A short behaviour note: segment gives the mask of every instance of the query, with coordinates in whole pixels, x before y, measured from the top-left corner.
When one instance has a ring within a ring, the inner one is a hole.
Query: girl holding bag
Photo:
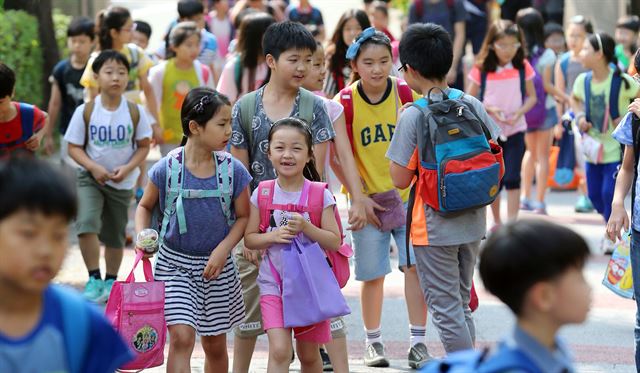
[[[300,320],[307,316],[319,315],[336,304],[346,304],[324,255],[312,256],[321,252],[319,246],[328,250],[339,250],[342,238],[334,212],[335,200],[324,184],[310,182],[321,180],[314,166],[311,130],[304,120],[292,117],[279,120],[271,128],[268,139],[268,156],[279,177],[275,180],[262,182],[251,197],[251,210],[244,243],[247,248],[267,251],[260,265],[258,279],[263,324],[269,339],[268,372],[288,371],[291,360],[291,330],[297,340],[296,347],[303,371],[322,371],[322,362],[318,353],[319,345],[331,341],[329,318],[341,315],[333,315],[306,325],[291,320]],[[321,295],[314,291],[320,287],[321,293],[330,292],[334,298],[329,305],[313,302]],[[310,188],[321,184],[321,202],[315,202]],[[308,284],[312,295],[296,293],[299,283]],[[314,206],[321,210],[320,224],[312,216]],[[320,284],[314,273],[331,274]],[[299,255],[300,263],[292,262]],[[293,277],[304,271],[304,276]],[[305,268],[305,259],[309,261]]]

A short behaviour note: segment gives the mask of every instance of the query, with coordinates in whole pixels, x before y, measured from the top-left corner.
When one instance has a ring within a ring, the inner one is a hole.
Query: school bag
[[[34,119],[35,112],[34,111],[34,106],[26,103],[19,103],[19,112],[21,124],[21,133],[10,133],[2,134],[6,137],[0,140],[0,154],[1,154],[8,149],[27,142],[33,135]]]
[[[624,298],[630,299],[634,299],[633,279],[632,274],[633,270],[630,255],[630,234],[626,231],[622,236],[622,240],[616,242],[614,249],[604,274],[602,284],[607,288],[616,294]]]
[[[537,99],[536,103],[533,108],[528,111],[525,115],[526,122],[529,129],[536,129],[543,126],[546,116],[546,110],[545,106],[546,96],[546,92],[544,89],[544,83],[542,75],[536,71],[533,81]],[[525,72],[524,67],[518,70],[519,74],[521,96],[524,104],[526,97],[526,89]],[[481,82],[480,87],[479,100],[483,101],[486,88],[487,77],[488,73],[486,72],[481,72]],[[531,66],[535,68],[540,58],[545,51],[543,48],[538,48],[535,53],[531,56],[530,62]]]
[[[567,115],[563,116],[562,125],[564,131],[562,137],[558,142],[558,152],[556,156],[555,172],[553,174],[553,181],[559,186],[564,187],[569,185],[575,178],[575,174],[574,170],[576,165],[575,144],[574,135],[571,122],[572,122],[571,116]]]
[[[162,102],[163,88],[167,62],[166,60],[153,67],[149,72],[149,82],[154,92],[157,105],[160,106]],[[195,60],[193,65],[199,84],[203,87],[207,86],[213,88],[213,83],[210,79],[212,75],[208,67],[197,60]]]
[[[299,204],[291,204],[283,205],[273,203],[273,198],[276,180],[267,180],[259,183],[258,188],[258,206],[260,213],[260,231],[265,232],[269,227],[270,217],[273,210],[277,210],[302,213],[307,212],[313,225],[320,227],[324,203],[324,190],[328,188],[327,183],[315,182],[310,182],[307,202],[305,205]],[[344,242],[344,234],[339,213],[337,206],[334,205],[334,213],[342,239],[342,243],[339,251],[328,250],[324,250],[328,262],[335,276],[340,288],[345,288],[350,276],[349,258],[353,255],[353,251],[350,245]]]
[[[126,280],[114,282],[105,310],[105,315],[107,319],[123,339],[135,356],[134,360],[121,366],[121,370],[140,370],[159,366],[164,363],[164,351],[167,328],[164,315],[165,295],[165,287],[163,281],[154,281],[150,260],[144,257],[143,250],[138,250],[133,266]],[[146,282],[135,282],[134,270],[142,259]]]
[[[608,109],[605,113],[604,123],[602,123],[601,133],[604,133],[608,130],[609,120],[614,121],[620,117],[619,106],[619,100],[623,77],[618,74],[613,74],[611,80],[609,95]],[[584,85],[585,95],[584,103],[585,111],[585,118],[588,122],[593,123],[591,120],[591,110],[590,105],[591,93],[591,84],[593,77],[592,70],[585,73]]]
[[[166,170],[165,199],[164,210],[159,214],[162,216],[160,233],[159,238],[162,244],[167,231],[171,216],[176,213],[179,232],[181,235],[187,233],[186,218],[184,208],[184,199],[218,198],[229,227],[233,225],[235,221],[235,216],[233,212],[233,177],[234,173],[232,157],[228,152],[213,152],[213,158],[216,163],[217,188],[208,190],[183,189],[183,181],[185,172],[184,157],[184,147],[180,147],[173,150],[167,155]]]
[[[340,102],[344,109],[347,135],[348,135],[352,150],[354,150],[353,123],[354,113],[353,94],[351,86],[348,86],[340,91]],[[402,105],[413,102],[413,92],[407,83],[401,79],[395,79],[395,89]]]
[[[249,149],[251,149],[251,145],[253,145],[253,122],[256,112],[256,105],[257,91],[253,91],[241,97],[239,101],[238,101],[241,112],[240,123],[243,130],[248,137]],[[296,116],[306,121],[311,126],[313,119],[313,115],[315,100],[315,95],[311,92],[303,88],[299,88],[299,95],[298,112]]]
[[[136,132],[140,119],[140,112],[137,104],[127,100],[126,102],[133,127],[132,134],[132,147],[135,148],[136,146]],[[85,150],[88,145],[89,139],[89,128],[91,116],[95,106],[95,99],[84,104],[83,111],[83,117],[85,133],[83,147]]]
[[[125,45],[128,50],[131,58],[130,62],[129,77],[129,82],[128,80],[126,91],[132,91],[135,87],[135,82],[138,78],[138,73],[137,68],[139,64],[140,58],[138,47],[134,44],[130,43]]]
[[[501,343],[497,348],[495,354],[490,354],[490,349],[485,349],[480,351],[472,350],[461,351],[450,354],[442,360],[434,361],[428,364],[419,371],[423,373],[502,373],[508,372],[531,373],[543,373],[528,356],[518,350]]]
[[[52,285],[50,288],[54,297],[59,301],[61,308],[62,320],[64,336],[64,344],[67,362],[69,366],[70,373],[82,373],[83,366],[90,341],[91,327],[89,309],[90,305],[76,292],[63,286]]]

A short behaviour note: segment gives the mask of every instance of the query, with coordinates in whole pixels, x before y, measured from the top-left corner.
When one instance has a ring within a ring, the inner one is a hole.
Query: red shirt
[[[8,122],[0,122],[0,144],[4,144],[15,143],[7,147],[0,148],[0,155],[9,153],[18,149],[25,149],[25,145],[21,138],[22,136],[22,121],[20,109],[20,104],[17,102],[12,102],[16,109],[17,115]],[[43,128],[45,123],[45,114],[34,105],[33,132],[34,134]]]

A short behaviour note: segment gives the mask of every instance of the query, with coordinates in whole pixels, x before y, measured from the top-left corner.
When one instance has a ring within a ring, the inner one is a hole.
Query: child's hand
[[[42,130],[35,134],[25,142],[25,146],[28,150],[32,151],[36,151],[40,146],[41,141],[44,135],[44,131]]]
[[[113,175],[111,176],[111,180],[117,183],[121,182],[131,171],[128,167],[123,165],[118,167],[114,169]]]
[[[258,267],[260,265],[259,254],[263,254],[262,250],[251,250],[245,247],[243,247],[242,254],[246,260]]]
[[[592,125],[591,123],[587,121],[585,117],[581,117],[578,124],[580,131],[584,133],[588,132],[592,127]]]
[[[301,232],[305,229],[308,222],[301,214],[297,213],[289,213],[287,228],[291,234],[295,235]]]
[[[512,126],[516,125],[518,121],[522,118],[523,114],[520,112],[516,112],[515,114],[506,120],[506,123]]]
[[[496,117],[499,121],[504,122],[507,120],[504,111],[497,107],[491,106],[487,106],[486,109],[488,113]]]
[[[209,257],[207,264],[203,272],[203,277],[207,280],[212,280],[217,278],[221,273],[227,261],[227,257],[224,252],[219,248],[215,248]]]
[[[270,232],[273,236],[272,242],[276,244],[287,244],[291,243],[291,242],[295,236],[290,230],[288,226],[282,226]]]
[[[98,183],[98,184],[103,185],[108,181],[112,179],[112,174],[107,171],[103,166],[96,164],[90,171],[90,172],[93,177]]]
[[[640,99],[636,98],[628,107],[628,111],[629,111],[633,112],[636,116],[640,117]]]
[[[629,228],[629,218],[625,209],[623,205],[614,203],[612,206],[611,214],[606,227],[606,233],[608,237],[611,241],[616,242],[616,238],[620,240],[622,239],[621,232],[622,230],[627,231]]]
[[[559,141],[560,139],[561,141],[564,132],[564,128],[562,124],[561,123],[554,126],[554,138]]]
[[[44,149],[46,154],[49,155],[53,154],[55,147],[55,143],[52,135],[45,135],[44,138],[44,144],[43,142]]]

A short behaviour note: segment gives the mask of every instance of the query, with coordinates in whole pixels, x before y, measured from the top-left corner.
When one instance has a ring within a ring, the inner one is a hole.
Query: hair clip
[[[212,102],[208,95],[204,95],[200,100],[194,107],[194,111],[198,114],[204,114],[205,106]]]
[[[349,47],[346,53],[346,59],[353,60],[356,56],[363,42],[364,42],[374,36],[377,30],[373,27],[369,27],[363,31]]]

